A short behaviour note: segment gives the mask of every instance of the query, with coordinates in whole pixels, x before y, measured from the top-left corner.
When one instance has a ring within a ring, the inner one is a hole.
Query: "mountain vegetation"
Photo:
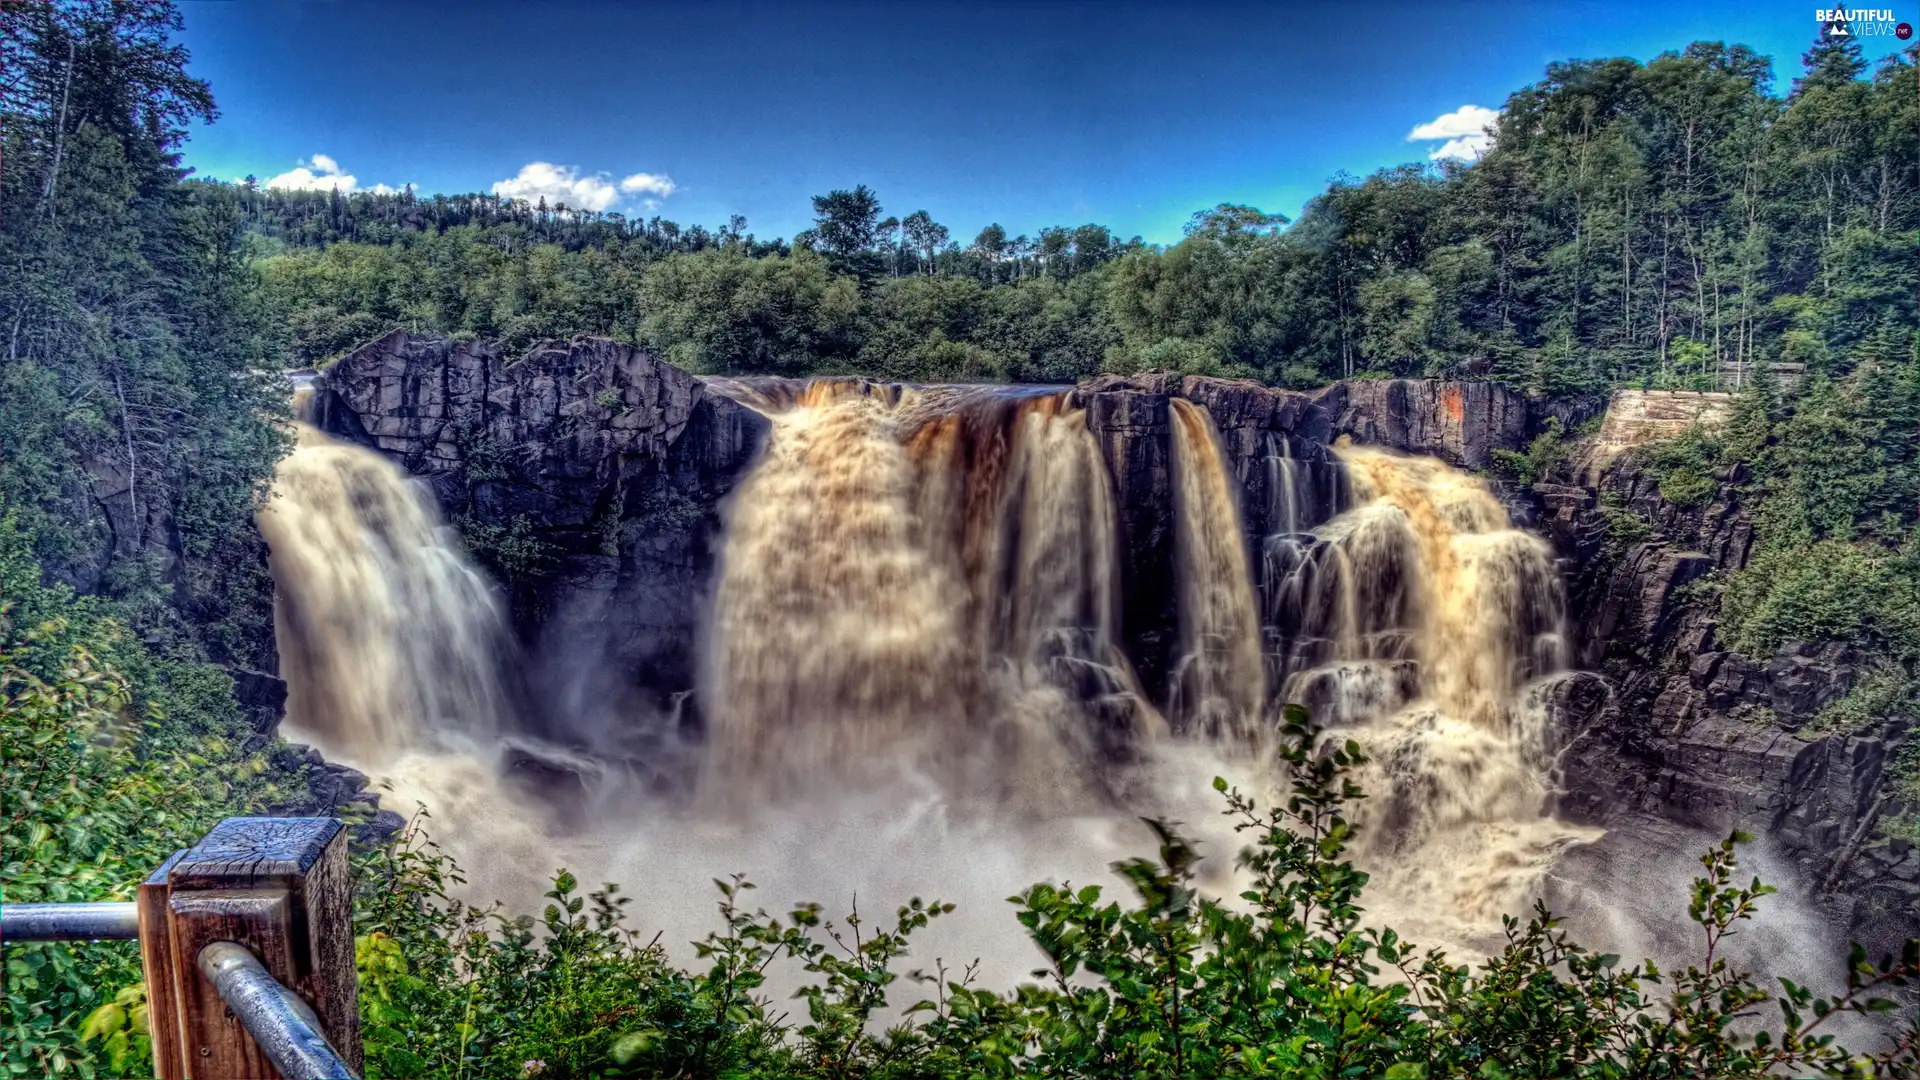
[[[1803,58],[1805,73],[1775,96],[1766,59],[1742,47],[1703,41],[1645,63],[1624,59],[1560,62],[1505,103],[1491,149],[1475,164],[1410,165],[1334,182],[1295,221],[1227,204],[1195,214],[1183,242],[1164,247],[1119,238],[1102,225],[1059,226],[1011,237],[996,223],[965,244],[921,210],[895,218],[864,185],[814,198],[815,226],[791,240],[760,241],[739,217],[717,230],[478,196],[269,191],[247,184],[192,184],[197,196],[244,219],[287,355],[314,365],[390,326],[501,338],[512,344],[586,331],[645,344],[700,372],[800,374],[851,370],[898,378],[1066,381],[1097,372],[1157,367],[1306,387],[1357,375],[1493,377],[1554,394],[1615,387],[1733,388],[1764,364],[1844,376],[1866,359],[1909,359],[1917,327],[1911,234],[1920,226],[1920,96],[1911,49],[1868,74],[1855,42],[1823,37]]]
[[[646,345],[691,371],[1045,382],[1155,368],[1313,387],[1339,377],[1479,376],[1558,396],[1629,386],[1738,390],[1732,422],[1649,453],[1670,502],[1705,502],[1731,484],[1757,505],[1754,563],[1716,587],[1727,641],[1757,656],[1793,641],[1856,641],[1874,672],[1823,724],[1858,731],[1914,701],[1920,650],[1920,92],[1914,48],[1868,72],[1854,43],[1823,35],[1786,88],[1749,49],[1706,41],[1656,58],[1565,61],[1511,97],[1479,162],[1412,165],[1334,182],[1293,221],[1230,203],[1196,213],[1180,243],[1158,247],[1090,223],[1013,235],[996,223],[964,243],[922,209],[895,216],[863,185],[815,197],[815,227],[790,239],[759,240],[739,217],[714,230],[487,196],[289,192],[192,178],[179,156],[188,125],[216,118],[212,89],[190,73],[174,7],[162,0],[0,3],[0,874],[9,901],[122,898],[138,876],[222,816],[280,806],[297,782],[235,708],[228,669],[272,667],[271,586],[251,518],[286,447],[283,369],[320,365],[393,326],[508,342],[594,332]],[[1293,800],[1267,809],[1223,793],[1248,837],[1245,907],[1228,908],[1195,892],[1193,846],[1167,826],[1158,857],[1120,865],[1131,899],[1038,884],[1015,899],[1015,917],[1044,959],[1035,984],[981,988],[963,971],[900,972],[912,935],[948,909],[917,901],[878,926],[753,909],[745,880],[723,883],[718,928],[686,971],[630,929],[614,889],[586,895],[563,873],[542,919],[468,907],[447,894],[459,871],[414,831],[399,845],[360,855],[359,956],[371,1076],[1475,1076],[1914,1075],[1911,1032],[1875,1061],[1838,1048],[1828,1022],[1915,973],[1912,954],[1880,966],[1858,955],[1835,1002],[1792,985],[1765,991],[1716,952],[1767,890],[1736,884],[1733,842],[1708,853],[1692,904],[1702,961],[1675,973],[1581,950],[1544,913],[1510,926],[1507,949],[1471,971],[1362,924],[1365,877],[1343,860],[1355,746],[1312,755],[1314,731],[1295,713],[1287,729]],[[123,1076],[142,1069],[144,1013],[131,946],[7,946],[0,1057],[10,1076]],[[802,1020],[760,996],[772,963],[798,966]],[[1508,464],[1527,481],[1544,477],[1561,451],[1558,433]],[[1896,754],[1896,786],[1920,807],[1920,755]]]

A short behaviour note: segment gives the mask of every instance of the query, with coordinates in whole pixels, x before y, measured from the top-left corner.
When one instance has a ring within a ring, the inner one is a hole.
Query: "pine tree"
[[[1859,78],[1867,70],[1862,51],[1846,20],[1841,19],[1827,23],[1819,36],[1802,58],[1806,75],[1795,82],[1796,95],[1814,87],[1833,87],[1842,86]]]

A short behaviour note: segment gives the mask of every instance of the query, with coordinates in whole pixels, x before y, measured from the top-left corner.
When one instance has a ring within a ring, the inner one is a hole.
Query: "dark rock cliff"
[[[346,356],[320,380],[317,419],[326,430],[383,451],[429,482],[472,540],[525,527],[538,544],[536,566],[496,566],[512,593],[515,624],[540,684],[524,688],[549,737],[588,746],[610,728],[628,732],[626,748],[645,758],[644,715],[698,722],[681,704],[695,685],[694,653],[715,561],[721,502],[754,458],[767,422],[697,379],[629,346],[594,338],[542,344],[522,358],[503,357],[494,346],[393,333]],[[1525,520],[1548,535],[1565,558],[1579,674],[1554,688],[1553,705],[1565,738],[1563,814],[1680,846],[1736,826],[1770,836],[1838,920],[1879,945],[1913,930],[1920,858],[1899,844],[1868,843],[1875,820],[1890,809],[1879,788],[1890,736],[1803,738],[1799,729],[1853,684],[1858,665],[1845,647],[1790,647],[1769,658],[1739,657],[1720,643],[1703,578],[1743,567],[1754,541],[1735,475],[1723,477],[1719,497],[1693,509],[1668,505],[1628,456],[1578,482],[1502,493]],[[1292,509],[1297,529],[1310,529],[1338,510],[1342,480],[1329,448],[1341,437],[1485,470],[1500,449],[1520,450],[1554,418],[1570,428],[1598,412],[1597,403],[1547,403],[1491,382],[1355,381],[1304,394],[1247,382],[1156,374],[1092,378],[1072,390],[1109,464],[1119,511],[1125,644],[1148,693],[1162,699],[1176,641],[1170,403],[1179,396],[1206,406],[1238,484],[1250,547],[1285,529],[1275,484],[1283,461],[1307,496]],[[1611,523],[1624,511],[1644,524],[1627,541]]]
[[[381,450],[432,485],[440,502],[509,587],[515,627],[535,662],[524,666],[537,681],[523,688],[529,712],[545,721],[545,734],[571,742],[589,742],[602,716],[670,715],[694,681],[694,647],[716,551],[719,502],[751,461],[767,426],[763,417],[707,389],[701,381],[630,346],[595,337],[544,343],[522,357],[503,357],[491,343],[416,336],[396,331],[347,354],[318,383],[313,417],[325,431]]]
[[[1884,730],[1864,735],[1816,734],[1806,728],[1818,713],[1851,690],[1860,672],[1859,657],[1844,643],[1786,645],[1771,657],[1740,656],[1719,639],[1712,581],[1745,566],[1753,545],[1753,526],[1736,471],[1722,471],[1716,497],[1697,507],[1677,507],[1663,500],[1653,479],[1626,457],[1600,473],[1595,487],[1537,484],[1542,524],[1569,562],[1579,667],[1602,674],[1606,683],[1560,709],[1571,742],[1564,760],[1563,814],[1631,833],[1649,821],[1723,835],[1734,828],[1760,834],[1797,869],[1798,877],[1835,922],[1878,952],[1893,948],[1920,929],[1920,859],[1904,843],[1876,838],[1875,824],[1898,809],[1881,795],[1890,742],[1904,735],[1906,722],[1894,717]]]

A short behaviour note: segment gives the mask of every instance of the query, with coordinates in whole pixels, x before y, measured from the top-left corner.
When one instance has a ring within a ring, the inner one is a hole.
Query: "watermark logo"
[[[1816,20],[1823,24],[1825,36],[1832,38],[1847,38],[1893,36],[1906,41],[1912,34],[1912,27],[1904,22],[1896,24],[1893,9],[1823,9],[1816,9]]]

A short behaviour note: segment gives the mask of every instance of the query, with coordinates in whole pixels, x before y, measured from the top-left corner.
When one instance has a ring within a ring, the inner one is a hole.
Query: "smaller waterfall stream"
[[[1209,738],[1230,740],[1249,747],[1261,744],[1267,692],[1258,613],[1236,490],[1212,420],[1203,408],[1179,397],[1171,400],[1173,438],[1175,547],[1182,653],[1174,674],[1175,710],[1189,732]]]
[[[1564,670],[1566,657],[1563,589],[1546,543],[1516,528],[1482,481],[1434,461],[1355,447],[1339,448],[1351,488],[1350,507],[1307,536],[1277,537],[1268,543],[1267,617],[1272,624],[1292,629],[1272,663],[1284,675],[1283,696],[1307,704],[1320,720],[1360,739],[1373,759],[1359,781],[1368,796],[1357,809],[1358,858],[1375,876],[1372,901],[1397,925],[1447,938],[1470,932],[1523,905],[1542,874],[1568,845],[1597,838],[1598,831],[1568,825],[1553,818],[1553,742],[1539,686]]]
[[[382,761],[437,734],[486,741],[504,732],[508,707],[500,676],[509,651],[501,610],[485,577],[473,566],[441,520],[431,493],[373,450],[339,442],[303,423],[296,425],[296,448],[278,467],[272,498],[258,516],[276,586],[276,625],[282,674],[289,684],[287,723],[329,752],[359,762]]]

